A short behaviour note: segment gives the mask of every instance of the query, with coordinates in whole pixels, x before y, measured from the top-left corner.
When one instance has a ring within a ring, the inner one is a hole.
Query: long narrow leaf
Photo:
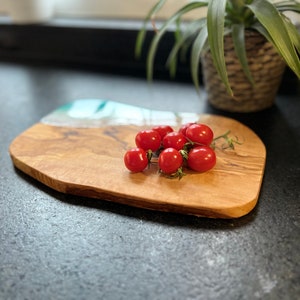
[[[168,57],[167,61],[167,65],[171,65],[177,58],[178,53],[181,48],[187,43],[187,40],[196,35],[197,32],[202,29],[205,24],[206,26],[206,19],[204,18],[205,19],[196,20],[191,22],[184,31],[183,33],[174,45]]]
[[[207,16],[208,39],[211,53],[213,61],[217,71],[221,78],[229,94],[233,95],[229,82],[226,67],[224,53],[224,31],[225,9],[227,0],[211,0],[208,7]]]
[[[274,5],[278,10],[282,12],[287,11],[292,11],[300,13],[300,3],[295,1],[282,1],[274,3]]]
[[[198,35],[194,43],[192,48],[191,59],[191,73],[194,84],[197,90],[198,88],[199,90],[199,82],[198,73],[200,61],[200,56],[203,49],[208,40],[208,35],[207,28],[205,25]]]
[[[285,18],[284,21],[288,31],[291,39],[299,54],[300,54],[300,35],[298,30],[294,24],[287,18]]]
[[[274,42],[272,38],[268,32],[265,27],[263,27],[261,23],[257,22],[252,25],[252,28],[256,30],[265,37],[268,41],[272,43],[277,50],[278,51],[279,51],[274,43]]]
[[[299,58],[281,15],[277,10],[275,6],[267,0],[254,0],[248,6],[253,12],[257,18],[260,23],[264,26],[272,39],[274,44],[282,56],[285,60],[288,66],[293,70],[296,75],[300,78],[300,62]]]
[[[253,77],[252,76],[249,68],[245,45],[245,28],[243,24],[234,24],[232,27],[232,36],[235,49],[235,53],[236,53],[243,70],[246,76],[252,85],[254,85]]]
[[[176,56],[171,62],[169,65],[170,75],[171,78],[174,78],[177,70],[177,54]],[[176,29],[174,35],[175,41],[175,45],[181,38],[182,34],[180,28],[180,23],[181,25],[180,19],[177,19],[176,25]]]
[[[149,21],[163,6],[166,2],[168,0],[160,0],[160,1],[156,3],[148,13],[144,20],[143,24],[137,36],[135,47],[135,55],[138,59],[141,55],[142,47],[145,39],[146,31],[146,27]]]
[[[184,6],[180,9],[167,20],[159,31],[155,36],[151,43],[147,58],[147,76],[148,80],[152,79],[153,75],[153,71],[154,59],[157,49],[158,45],[161,40],[163,36],[169,28],[176,20],[180,18],[185,14],[197,8],[207,6],[207,1],[196,1],[188,4]]]
[[[274,42],[272,38],[265,28],[258,22],[254,24],[253,25],[252,27],[265,37],[268,41],[272,43],[279,53],[279,50]],[[292,29],[288,29],[290,30],[289,34],[290,33],[292,39],[295,39],[295,43],[294,43],[297,50],[300,54],[300,48],[299,34],[296,28],[294,27],[295,32],[294,33],[294,34],[291,33]],[[291,24],[291,25],[295,26],[292,24]]]
[[[186,40],[186,41],[182,46],[180,53],[180,57],[181,61],[185,61],[187,54],[193,43],[194,42],[194,38],[192,37],[191,37]],[[199,20],[200,21],[206,26],[207,26],[207,18],[205,17]],[[203,48],[203,51],[207,51],[209,48],[208,42],[207,41]],[[198,28],[198,32],[197,30],[198,34],[203,27],[203,25],[199,25]],[[197,35],[195,33],[195,35],[194,37]]]

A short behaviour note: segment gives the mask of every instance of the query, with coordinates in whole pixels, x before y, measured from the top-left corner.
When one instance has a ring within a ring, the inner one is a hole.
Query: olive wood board
[[[92,99],[82,99],[67,104],[51,113],[15,138],[10,145],[10,154],[15,167],[53,189],[63,193],[111,201],[142,208],[216,218],[238,218],[249,213],[257,203],[263,178],[266,158],[266,149],[259,137],[248,127],[233,119],[217,115],[186,113],[178,113],[152,110],[111,101]],[[177,129],[186,122],[200,122],[209,125],[217,137],[230,129],[230,136],[239,140],[241,144],[236,144],[234,150],[222,149],[221,140],[216,149],[217,161],[215,167],[209,171],[202,173],[185,170],[186,175],[180,179],[171,179],[159,174],[157,164],[153,163],[144,172],[132,173],[125,168],[123,158],[126,150],[135,146],[135,136],[138,131],[157,125],[168,124]]]

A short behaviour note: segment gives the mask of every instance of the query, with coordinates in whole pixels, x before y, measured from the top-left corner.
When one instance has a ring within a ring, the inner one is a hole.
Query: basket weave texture
[[[209,51],[203,54],[201,58],[203,77],[205,88],[207,93],[208,101],[215,107],[224,110],[234,112],[251,112],[263,110],[273,105],[286,65],[282,58],[277,52],[271,43],[266,40],[262,35],[255,31],[246,31],[245,43],[249,67],[255,83],[253,87],[246,77],[235,53],[232,39],[230,35],[224,36],[224,49],[226,66],[230,84],[234,94],[233,98],[228,94],[224,85],[221,81],[219,76],[213,64],[212,58]]]

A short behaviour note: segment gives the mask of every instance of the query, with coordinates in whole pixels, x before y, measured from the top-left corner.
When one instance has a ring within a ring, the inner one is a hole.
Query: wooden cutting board
[[[199,115],[191,113],[178,113],[150,110],[110,101],[98,100],[78,100],[62,107],[46,116],[41,121],[18,136],[10,145],[10,154],[15,167],[51,188],[63,193],[95,198],[99,200],[108,200],[143,208],[217,218],[236,218],[245,215],[251,211],[257,203],[263,177],[266,157],[265,146],[255,133],[247,127],[236,120],[216,115]],[[158,174],[157,165],[153,164],[150,168],[141,173],[131,173],[124,167],[123,156],[126,150],[134,146],[134,137],[138,131],[156,125],[167,124],[177,128],[182,124],[195,121],[207,123],[213,130],[216,137],[230,129],[232,137],[237,137],[242,144],[235,146],[235,150],[222,150],[220,143],[216,149],[217,161],[216,166],[210,171],[203,173],[198,173],[190,171],[180,180],[167,178]]]

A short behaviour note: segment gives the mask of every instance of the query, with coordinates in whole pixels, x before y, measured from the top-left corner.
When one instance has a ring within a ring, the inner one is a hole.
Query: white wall
[[[106,18],[143,19],[150,8],[158,0],[52,0],[54,7],[54,16],[77,17],[81,18],[90,17],[94,18],[97,17]],[[169,0],[158,16],[158,18],[162,17],[162,18],[170,16],[179,7],[184,3],[191,2],[188,0]],[[28,0],[0,0],[0,13],[5,14],[9,14],[10,6],[14,3],[21,2],[23,3]],[[196,15],[201,16],[204,14],[205,10],[200,10],[192,14],[194,16]],[[293,19],[300,23],[300,15],[293,15]]]
[[[119,18],[132,19],[136,18],[143,19],[151,7],[155,4],[157,0],[52,0],[54,4],[54,15],[58,16],[75,17],[90,17]],[[165,17],[169,16],[184,3],[188,3],[190,0],[169,0],[161,11],[158,17]],[[9,15],[12,4],[19,2],[23,3],[27,0],[0,0],[0,13]]]

